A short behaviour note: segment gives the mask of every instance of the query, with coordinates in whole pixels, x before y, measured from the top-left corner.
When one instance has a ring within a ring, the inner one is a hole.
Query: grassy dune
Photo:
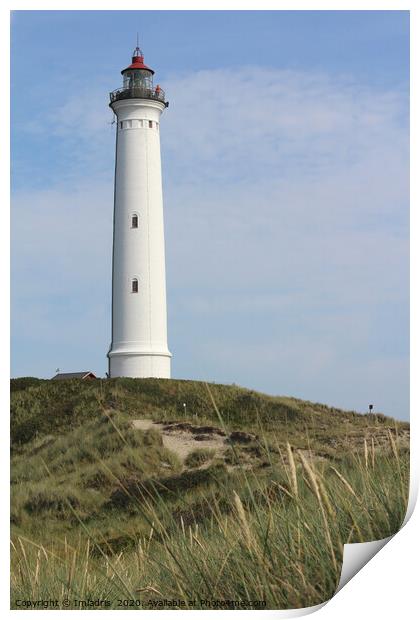
[[[86,382],[56,382],[22,379],[12,382],[12,607],[22,607],[16,601],[57,599],[59,608],[163,608],[172,608],[175,601],[184,608],[265,608],[280,609],[313,605],[332,597],[340,576],[343,543],[381,539],[397,531],[405,515],[409,480],[408,425],[382,416],[361,415],[287,397],[271,397],[235,386],[209,385],[191,381],[126,379]],[[143,418],[217,428],[226,433],[226,447],[223,452],[198,447],[183,460],[164,445],[161,433],[153,429],[145,431],[133,428],[133,420]]]

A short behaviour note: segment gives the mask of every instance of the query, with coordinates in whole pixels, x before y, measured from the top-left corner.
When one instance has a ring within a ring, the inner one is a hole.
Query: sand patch
[[[162,423],[156,422],[150,419],[142,418],[133,421],[133,427],[140,430],[146,431],[152,429],[156,429],[161,433],[164,446],[178,455],[182,462],[194,450],[205,448],[215,450],[215,456],[221,456],[228,446],[226,434],[220,429],[210,426],[197,426],[187,423],[178,422],[172,423]]]

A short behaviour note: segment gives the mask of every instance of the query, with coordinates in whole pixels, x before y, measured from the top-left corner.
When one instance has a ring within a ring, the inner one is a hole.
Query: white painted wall
[[[167,344],[167,323],[164,233],[160,146],[160,116],[165,107],[162,102],[151,100],[129,99],[113,102],[112,107],[117,117],[113,259],[112,316],[112,343],[108,354],[110,377],[170,377],[170,354]],[[138,278],[138,293],[131,293],[132,278]],[[132,214],[138,214],[139,222],[137,229],[131,227]]]

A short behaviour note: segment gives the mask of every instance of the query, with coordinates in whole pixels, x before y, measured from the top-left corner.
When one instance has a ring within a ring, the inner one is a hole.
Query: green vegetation
[[[68,599],[72,609],[84,606],[74,601],[105,599],[116,609],[119,599],[141,601],[141,607],[170,607],[173,599],[193,601],[192,608],[210,608],[204,599],[255,601],[248,608],[258,608],[258,601],[265,600],[267,608],[276,609],[315,605],[333,596],[340,574],[343,543],[380,539],[397,531],[405,515],[409,478],[408,425],[380,415],[361,415],[291,398],[271,397],[235,386],[209,385],[192,381],[119,379],[113,380],[53,382],[28,378],[12,380],[12,607],[18,599]],[[182,458],[165,445],[162,429],[168,422],[179,422],[178,427],[195,428],[197,447]],[[145,431],[133,428],[133,420],[146,418],[162,423]],[[200,447],[199,442],[216,433],[223,449]]]
[[[195,450],[189,454],[185,460],[185,465],[188,467],[198,467],[206,463],[210,460],[215,456],[215,450],[206,448],[204,449],[199,449]]]

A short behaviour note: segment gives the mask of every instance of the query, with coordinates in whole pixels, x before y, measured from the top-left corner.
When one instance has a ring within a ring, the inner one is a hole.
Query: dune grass
[[[166,381],[145,383],[151,390],[141,395],[141,384],[125,380],[102,387],[94,384],[77,389],[42,384],[16,390],[18,414],[14,424],[15,444],[12,461],[12,564],[11,568],[12,608],[21,608],[20,600],[58,600],[58,608],[174,608],[175,603],[182,608],[283,609],[315,605],[333,596],[340,575],[343,543],[380,539],[396,532],[403,521],[408,498],[409,454],[402,436],[407,427],[387,418],[376,420],[291,399],[269,401],[255,411],[254,398],[264,400],[263,395],[246,397],[245,390],[223,385],[205,398],[200,384],[194,409],[189,398],[191,419],[207,420],[229,428],[257,431],[259,439],[247,446],[229,445],[224,456],[197,449],[184,464],[164,447],[159,432],[134,430],[130,422],[142,411],[157,419],[178,419],[177,399],[186,397],[185,386]],[[44,409],[57,414],[50,428],[37,416],[43,402]],[[343,439],[353,442],[351,451],[330,443],[331,438],[338,442]],[[65,402],[68,414],[61,418],[55,398]],[[319,433],[329,420],[332,432]],[[248,399],[249,421],[243,421]],[[289,407],[298,411],[293,422]]]

